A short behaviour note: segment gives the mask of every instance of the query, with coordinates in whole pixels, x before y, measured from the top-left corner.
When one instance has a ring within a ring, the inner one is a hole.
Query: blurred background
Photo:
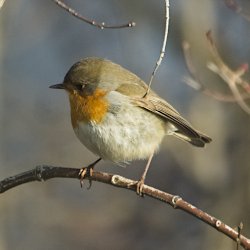
[[[143,0],[137,1],[105,0],[77,0],[65,1],[83,15],[108,24],[120,24],[131,20],[137,23],[136,27],[116,30],[101,30],[80,21],[64,11],[51,1],[14,0],[6,2],[0,12],[0,158],[0,175],[1,179],[29,170],[40,164],[46,164],[70,167],[83,167],[97,158],[79,142],[71,128],[68,99],[65,93],[48,89],[49,85],[61,82],[66,72],[73,63],[82,58],[89,56],[95,56],[107,58],[122,65],[135,73],[148,82],[161,48],[164,29],[164,1]],[[188,75],[181,46],[184,39],[190,43],[194,62],[200,77],[207,88],[229,94],[226,84],[217,76],[207,70],[206,64],[210,57],[205,36],[207,30],[212,29],[214,39],[223,58],[228,65],[235,70],[241,63],[250,63],[250,23],[226,7],[223,0],[198,1],[194,0],[185,1],[177,0],[170,2],[170,28],[165,57],[153,83],[153,88],[165,98],[185,117],[197,128],[213,138],[213,142],[204,149],[196,148],[174,138],[166,137],[160,151],[154,158],[145,183],[170,193],[177,194],[198,207],[219,218],[232,227],[237,227],[242,220],[244,226],[243,233],[250,238],[250,131],[250,116],[240,109],[238,105],[219,102],[192,89],[183,82],[183,78]],[[142,199],[132,192],[93,182],[92,189],[80,188],[79,180],[63,179],[54,179],[43,183],[29,183],[10,190],[0,196],[0,249],[6,250],[19,249],[94,249],[235,249],[235,243],[220,233],[194,218],[161,202],[146,197]],[[120,174],[137,180],[141,175],[146,162],[134,162],[124,169],[108,162],[101,162],[95,169]],[[250,10],[250,1],[243,0],[238,2],[245,11]],[[249,72],[245,77],[250,80]]]

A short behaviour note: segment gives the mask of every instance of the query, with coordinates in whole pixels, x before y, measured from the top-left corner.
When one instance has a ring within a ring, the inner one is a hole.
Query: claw
[[[88,174],[91,178],[93,175],[93,167],[89,167],[91,168],[88,168],[89,173]],[[88,185],[87,189],[88,191],[91,187],[92,185],[92,181],[90,178],[89,181],[89,185]]]
[[[83,168],[80,170],[78,175],[79,175],[81,189],[83,186],[83,180],[87,177],[92,177],[93,175],[93,169],[96,164],[102,159],[100,158],[98,159],[94,162],[88,166],[84,168]],[[89,186],[87,187],[88,191],[91,187],[92,185],[92,181],[90,178],[89,180]]]
[[[140,197],[144,197],[144,195],[142,191],[143,191],[144,181],[142,178],[141,180],[137,181],[133,181],[127,185],[129,186],[127,187],[132,187],[130,186],[136,187],[136,191],[137,195],[142,196]]]
[[[91,177],[90,171],[91,172],[89,168],[87,166],[86,168],[82,168],[79,172],[80,185],[82,189],[83,186],[83,182],[84,178],[89,176]],[[88,185],[90,186],[86,189],[89,189],[90,188],[91,184]],[[90,179],[89,182],[91,182]],[[93,174],[93,169],[92,172]]]
[[[144,197],[144,195],[142,191],[143,191],[144,184],[144,180],[143,179],[139,180],[136,184],[136,192],[139,196]]]
[[[93,167],[85,167],[87,168],[82,168],[79,172],[79,176],[81,189],[83,186],[83,182],[84,178],[88,177],[92,177],[93,175]],[[89,190],[91,188],[92,184],[92,180],[90,178],[89,180],[89,184],[87,188]]]

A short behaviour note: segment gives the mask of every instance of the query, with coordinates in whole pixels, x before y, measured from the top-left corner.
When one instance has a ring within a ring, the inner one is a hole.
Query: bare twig
[[[0,10],[2,8],[5,2],[5,0],[0,0]]]
[[[250,13],[246,13],[241,6],[238,3],[237,4],[235,0],[224,0],[225,3],[230,9],[239,14],[248,21],[250,21]]]
[[[81,20],[89,24],[97,27],[101,29],[107,28],[108,29],[117,29],[122,28],[133,27],[137,24],[134,22],[130,22],[125,24],[117,25],[107,25],[103,22],[99,23],[94,20],[91,20],[85,17],[80,14],[75,10],[69,6],[64,3],[63,1],[57,0],[53,0],[57,5],[68,12],[72,15]]]
[[[190,46],[187,42],[183,42],[183,47],[184,55],[188,69],[192,77],[193,78],[187,77],[184,80],[187,84],[195,89],[200,91],[209,96],[213,97],[214,99],[226,102],[237,102],[240,107],[246,112],[250,115],[250,108],[245,101],[245,100],[250,98],[250,84],[242,78],[242,77],[248,69],[248,64],[242,64],[237,70],[233,70],[228,67],[224,62],[219,54],[214,42],[212,38],[211,31],[208,31],[206,35],[207,36],[207,40],[209,44],[209,48],[213,58],[213,62],[208,62],[207,66],[211,71],[215,73],[223,79],[227,84],[233,95],[227,95],[218,93],[214,91],[207,89],[204,84],[200,80],[192,61],[190,54]]]
[[[237,85],[242,87],[247,90],[246,86],[250,87],[250,84],[243,80],[242,77],[248,68],[249,67],[245,64],[235,71],[234,71],[227,66],[224,62],[219,54],[217,49],[212,38],[212,36],[211,31],[207,31],[207,39],[209,43],[209,47],[215,63],[210,62],[206,65],[210,70],[219,75],[228,85],[230,89],[235,97],[236,101],[241,108],[247,113],[250,114],[250,108],[246,103],[242,97],[242,95],[239,90],[237,86]]]
[[[185,62],[186,60],[186,65],[191,76],[192,77],[184,77],[183,81],[191,87],[198,91],[200,91],[206,95],[215,99],[219,101],[228,102],[235,102],[237,101],[234,95],[230,94],[221,94],[215,91],[208,89],[202,82],[194,65],[193,64],[191,55],[190,50],[190,44],[186,41],[184,41],[182,45],[184,54]],[[250,97],[248,93],[250,91],[246,91],[246,92],[241,93],[243,99],[249,99]],[[248,84],[245,88],[247,88]]]
[[[145,184],[142,189],[143,194],[152,198],[159,200],[168,204],[177,209],[180,209],[188,213],[202,221],[211,226],[235,241],[246,249],[250,249],[250,240],[237,231],[230,227],[220,220],[199,209],[176,195],[170,194],[149,186]],[[0,193],[3,193],[10,189],[20,185],[26,183],[34,181],[45,181],[49,179],[60,177],[61,178],[70,178],[79,179],[79,175],[80,169],[74,168],[69,168],[41,165],[43,166],[38,166],[34,169],[5,179],[0,182]],[[136,192],[136,181],[117,175],[101,172],[93,171],[92,176],[86,178],[92,181],[100,182],[111,185],[116,187],[123,188]]]
[[[151,85],[154,77],[165,55],[165,50],[167,41],[169,25],[169,0],[165,0],[165,29],[163,42],[161,50],[160,55],[156,63],[149,82],[147,90],[144,97],[146,97],[150,90]]]

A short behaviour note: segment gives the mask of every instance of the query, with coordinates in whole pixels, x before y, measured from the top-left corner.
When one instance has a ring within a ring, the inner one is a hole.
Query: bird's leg
[[[83,179],[86,177],[92,177],[93,173],[94,166],[103,158],[98,158],[97,160],[90,164],[86,167],[82,168],[79,172],[79,176],[81,188],[83,185]],[[92,184],[92,180],[89,180],[89,184],[88,188],[89,190]]]
[[[154,151],[150,156],[147,162],[146,166],[142,175],[140,179],[136,184],[136,191],[138,195],[143,196],[142,190],[143,188],[147,173],[151,162],[154,155]]]

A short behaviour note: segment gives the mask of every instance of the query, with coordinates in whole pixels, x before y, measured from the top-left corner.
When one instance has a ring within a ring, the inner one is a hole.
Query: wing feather
[[[144,98],[143,96],[146,92],[148,86],[139,78],[133,74],[132,76],[135,78],[134,81],[129,81],[121,85],[115,90],[121,93],[128,96],[131,100],[133,104],[157,115],[168,121],[174,125],[177,129],[173,133],[177,138],[182,139],[194,145],[199,147],[203,147],[207,143],[211,142],[211,138],[205,135],[192,127],[192,125],[181,116],[176,109],[174,109],[171,105],[161,98],[153,91],[151,90],[149,95]]]
[[[138,98],[134,97],[132,98],[135,105],[136,105],[147,110],[164,118],[170,122],[177,128],[175,132],[174,133],[175,136],[186,141],[187,141],[196,146],[202,147],[206,143],[210,142],[211,140],[212,139],[193,128],[191,124],[187,121],[169,104],[160,98],[155,96],[148,96],[150,97],[142,98]]]

